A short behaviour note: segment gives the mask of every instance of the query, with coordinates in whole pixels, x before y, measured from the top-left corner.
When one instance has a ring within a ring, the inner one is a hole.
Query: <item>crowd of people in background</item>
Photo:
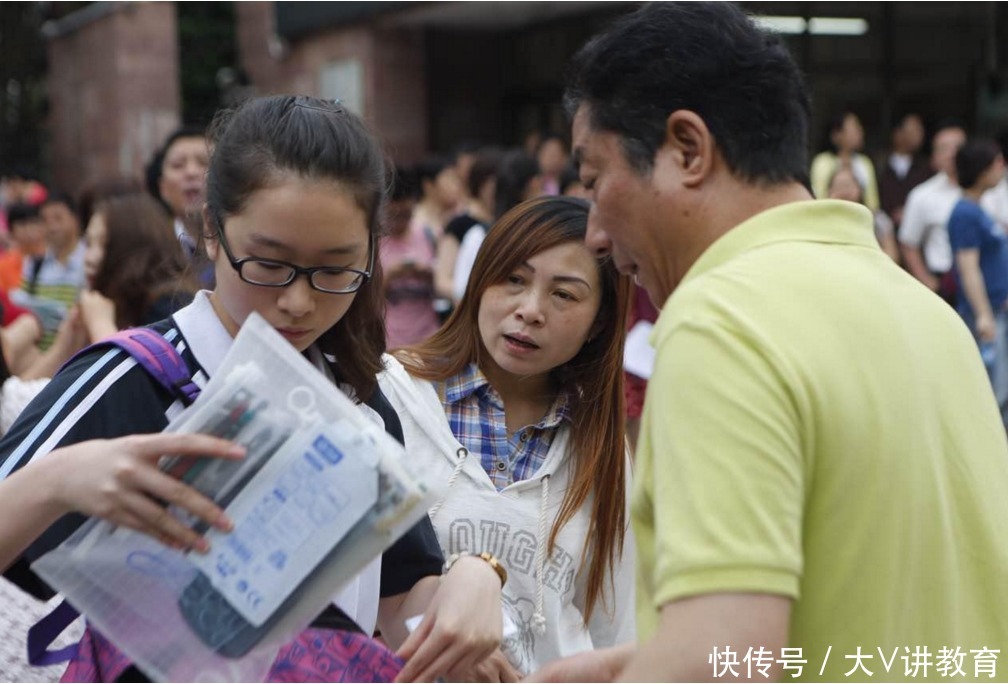
[[[15,376],[11,392],[17,395],[21,380],[43,378],[80,347],[122,327],[150,322],[185,303],[195,290],[213,286],[213,272],[200,246],[208,150],[203,129],[186,125],[170,134],[151,160],[144,179],[108,178],[87,187],[76,200],[61,190],[47,188],[22,168],[7,168],[0,183],[0,292],[5,310],[0,338],[4,344],[5,374]],[[1008,347],[1003,326],[990,325],[1006,312],[998,283],[1008,279],[1008,255],[993,248],[1008,227],[1008,184],[999,164],[983,177],[984,190],[977,196],[962,184],[957,155],[969,138],[964,125],[949,120],[933,122],[929,141],[926,122],[913,111],[896,116],[889,130],[889,147],[871,156],[864,150],[865,132],[856,112],[844,111],[829,119],[823,149],[811,159],[809,183],[814,196],[860,203],[873,212],[876,237],[884,252],[956,308],[974,332],[1008,417]],[[586,196],[564,134],[536,131],[514,148],[463,141],[451,153],[437,154],[397,169],[378,254],[384,271],[387,342],[390,350],[420,344],[434,334],[461,300],[483,238],[496,220],[514,206],[536,196]],[[983,249],[976,235],[965,242],[951,238],[950,217],[960,200],[975,208],[976,221],[988,227]],[[642,400],[647,379],[628,374],[626,388],[631,428]],[[629,323],[656,319],[654,306],[639,289]],[[1003,150],[993,139],[970,139],[970,150],[977,143],[1003,160]],[[118,196],[111,226],[100,208]],[[108,250],[114,256],[103,270],[97,260]],[[58,341],[56,349],[40,364],[39,356]]]

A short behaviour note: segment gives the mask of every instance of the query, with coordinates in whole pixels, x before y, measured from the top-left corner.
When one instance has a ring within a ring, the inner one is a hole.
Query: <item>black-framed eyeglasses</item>
[[[252,257],[237,259],[232,252],[225,236],[221,219],[216,215],[215,220],[218,237],[230,264],[241,280],[249,284],[267,287],[284,287],[289,285],[300,275],[307,275],[311,288],[321,292],[331,294],[348,294],[356,292],[371,276],[373,272],[375,253],[373,236],[369,236],[369,253],[367,270],[338,267],[318,267],[304,268],[291,263],[278,260]]]

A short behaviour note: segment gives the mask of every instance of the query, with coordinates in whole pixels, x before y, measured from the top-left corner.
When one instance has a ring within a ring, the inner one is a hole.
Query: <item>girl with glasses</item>
[[[246,317],[255,311],[359,405],[361,410],[402,442],[399,419],[376,383],[385,347],[380,270],[373,255],[389,173],[380,147],[359,119],[336,104],[306,97],[276,96],[250,100],[236,110],[220,114],[210,130],[212,152],[207,177],[207,201],[202,213],[207,254],[214,265],[216,284],[212,291],[199,291],[190,305],[152,327],[176,344],[199,386],[213,376]],[[500,579],[493,562],[467,557],[442,576],[443,558],[429,519],[425,518],[341,591],[333,606],[319,606],[320,616],[315,625],[372,635],[378,627],[385,641],[408,661],[399,678],[462,677],[496,649],[501,639]],[[78,358],[54,378],[0,442],[0,477],[47,454],[53,448],[86,440],[160,431],[181,407],[124,353],[104,363],[106,349]],[[53,526],[24,556],[29,561],[60,542],[81,520],[65,519]],[[152,495],[142,484],[123,483],[141,507],[150,509]],[[410,638],[404,620],[422,613],[425,629]]]
[[[629,475],[622,382],[623,347],[631,286],[608,259],[598,261],[584,245],[589,207],[583,199],[559,197],[528,200],[503,215],[485,236],[462,301],[445,324],[429,341],[396,353],[380,383],[401,416],[409,455],[446,483],[447,494],[429,513],[446,554],[476,553],[489,543],[504,560],[510,577],[503,590],[505,612],[515,627],[506,637],[502,653],[485,665],[490,682],[530,674],[553,659],[633,640],[633,550],[627,527],[625,483]]]

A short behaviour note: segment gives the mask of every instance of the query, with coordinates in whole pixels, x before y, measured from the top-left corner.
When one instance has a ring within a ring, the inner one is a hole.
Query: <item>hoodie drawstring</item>
[[[539,517],[538,542],[536,556],[536,571],[537,579],[535,605],[535,611],[532,618],[532,625],[536,635],[543,636],[546,631],[546,621],[544,613],[544,573],[546,557],[547,537],[547,527],[548,523],[546,514],[549,494],[549,487],[548,483],[551,476],[546,474],[541,481],[541,503]]]
[[[429,517],[433,519],[444,503],[451,488],[453,486],[462,470],[466,459],[469,453],[466,448],[460,447],[456,453],[457,463],[447,481],[444,494],[429,510]]]
[[[546,631],[546,621],[544,612],[545,570],[548,529],[547,511],[549,496],[549,485],[550,475],[545,475],[541,480],[541,497],[538,524],[536,559],[536,586],[535,607],[532,619],[532,626],[535,633],[539,636],[543,636]],[[446,483],[445,492],[441,499],[428,510],[429,518],[433,519],[442,507],[451,489],[462,470],[469,453],[463,446],[456,451],[457,462]]]

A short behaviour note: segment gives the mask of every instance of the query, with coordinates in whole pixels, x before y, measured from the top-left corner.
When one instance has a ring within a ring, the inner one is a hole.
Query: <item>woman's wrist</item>
[[[502,588],[506,584],[507,576],[507,571],[496,557],[487,552],[477,553],[470,552],[453,554],[447,558],[443,567],[443,574],[447,575],[456,564],[464,561],[474,563],[478,561],[491,569],[497,576],[500,582]]]

